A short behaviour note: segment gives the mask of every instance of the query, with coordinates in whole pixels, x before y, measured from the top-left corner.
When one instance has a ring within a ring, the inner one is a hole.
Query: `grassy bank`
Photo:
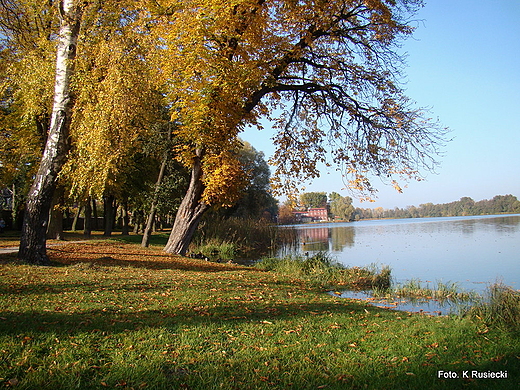
[[[324,288],[339,288],[337,287],[360,290],[389,290],[391,283],[391,271],[389,267],[383,267],[380,269],[374,265],[367,267],[346,267],[339,263],[326,252],[319,252],[313,255],[289,255],[282,258],[264,258],[255,265],[258,269],[275,272],[289,276],[296,277]]]
[[[337,298],[326,294],[317,285],[292,276],[250,268],[168,256],[157,249],[142,249],[136,245],[109,241],[53,247],[49,252],[56,265],[52,267],[34,267],[21,264],[2,264],[0,270],[0,387],[23,389],[328,389],[445,389],[462,388],[509,389],[518,387],[520,379],[520,342],[517,334],[467,318],[427,316],[379,309],[357,301]],[[439,378],[438,370],[455,372],[461,377],[464,371],[507,371],[507,379],[455,379]]]

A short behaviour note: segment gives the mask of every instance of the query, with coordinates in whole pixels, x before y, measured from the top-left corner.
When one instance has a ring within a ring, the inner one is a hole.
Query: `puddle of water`
[[[384,299],[371,296],[373,295],[368,291],[344,291],[340,292],[330,291],[329,294],[337,297],[362,300],[374,306],[382,308],[432,315],[444,315],[455,314],[459,312],[462,306],[461,304],[449,301],[442,301],[431,299],[417,300],[413,300],[405,298],[396,298]]]

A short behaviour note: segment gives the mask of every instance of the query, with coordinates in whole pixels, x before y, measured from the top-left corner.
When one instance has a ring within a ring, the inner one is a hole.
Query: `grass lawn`
[[[56,266],[36,267],[10,262],[14,255],[2,255],[0,267],[0,388],[33,389],[395,389],[515,389],[520,387],[520,339],[517,334],[497,328],[488,328],[477,320],[454,317],[436,317],[379,309],[360,302],[331,296],[315,285],[278,274],[240,266],[214,263],[166,255],[158,247],[145,249],[134,244],[116,241],[92,242],[51,247],[49,253]],[[508,373],[505,379],[473,379],[472,371],[483,373],[502,371]]]

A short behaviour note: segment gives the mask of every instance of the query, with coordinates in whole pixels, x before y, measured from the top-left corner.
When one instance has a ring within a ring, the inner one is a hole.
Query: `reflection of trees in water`
[[[353,247],[355,242],[355,231],[354,227],[350,226],[343,227],[335,227],[331,229],[332,246],[332,250],[340,252],[346,247]]]
[[[477,231],[484,230],[489,230],[501,233],[513,233],[519,231],[520,227],[520,217],[512,216],[514,217],[503,217],[481,218],[469,219],[456,221],[449,227],[453,231],[460,231],[466,235],[470,235]],[[440,225],[445,228],[450,225]]]
[[[501,233],[503,232],[512,233],[516,232],[520,230],[520,216],[514,216],[512,217],[501,217],[493,218],[489,220],[479,220],[483,223],[488,224],[490,228],[492,228],[496,231]]]

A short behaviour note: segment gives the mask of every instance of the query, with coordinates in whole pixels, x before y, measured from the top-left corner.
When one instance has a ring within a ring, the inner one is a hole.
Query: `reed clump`
[[[520,331],[520,291],[514,289],[500,282],[496,282],[488,288],[481,302],[470,309],[467,314],[482,321],[487,325],[491,325],[503,327],[514,330]]]
[[[266,258],[256,263],[256,267],[264,270],[273,271],[299,278],[316,283],[320,285],[329,287],[333,286],[361,290],[365,290],[378,288],[380,289],[389,288],[391,281],[391,269],[386,266],[380,269],[374,265],[367,267],[346,267],[336,261],[331,255],[326,252],[318,252],[312,256],[304,255],[290,255],[280,258]]]
[[[460,288],[458,284],[454,282],[438,282],[432,286],[428,284],[424,285],[417,279],[413,279],[405,283],[399,284],[384,293],[387,294],[399,297],[415,299],[434,299],[439,301],[462,302],[474,301],[478,299],[479,295],[472,291],[466,291]]]
[[[263,255],[267,255],[272,248],[276,245],[277,239],[277,227],[270,222],[264,219],[244,218],[228,218],[217,217],[204,220],[200,225],[197,231],[190,249],[191,253],[201,253],[205,255],[209,258],[218,257],[222,259],[234,259],[238,257],[250,257],[257,254]]]
[[[211,260],[231,260],[235,259],[240,249],[238,245],[235,242],[221,241],[213,238],[202,243],[196,246],[192,252],[202,255]]]

